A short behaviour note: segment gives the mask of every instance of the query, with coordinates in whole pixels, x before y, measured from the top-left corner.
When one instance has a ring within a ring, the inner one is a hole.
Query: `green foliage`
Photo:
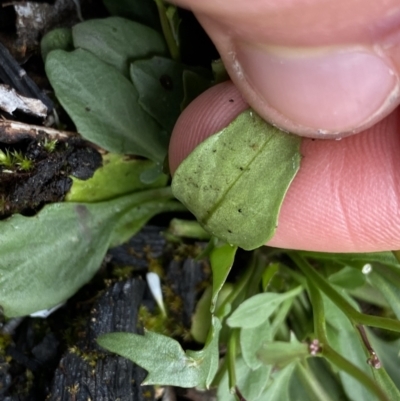
[[[99,146],[111,152],[125,154],[134,154],[146,157],[159,162],[163,162],[166,152],[166,136],[163,136],[157,123],[146,113],[142,110],[138,103],[138,93],[134,86],[120,73],[113,67],[99,61],[97,57],[82,49],[78,49],[70,53],[59,50],[51,51],[46,60],[46,71],[58,98],[60,102],[67,111],[76,125],[79,133]]]
[[[334,275],[323,257],[326,278],[307,269],[308,261],[295,253],[289,253],[296,265],[297,272],[292,272],[282,263],[276,263],[286,251],[273,252],[267,258],[261,253],[256,253],[256,259],[242,276],[230,289],[217,309],[217,313],[221,318],[223,335],[220,340],[228,343],[227,356],[216,374],[214,369],[197,371],[196,381],[189,374],[188,366],[184,369],[189,351],[185,352],[178,346],[173,360],[166,363],[172,367],[169,372],[163,362],[164,357],[158,358],[148,350],[155,349],[151,337],[146,338],[147,351],[144,351],[144,340],[127,336],[105,337],[114,339],[112,344],[103,342],[103,337],[99,338],[101,345],[129,358],[147,369],[152,383],[189,387],[195,383],[201,386],[214,380],[214,384],[218,386],[218,400],[234,400],[232,389],[246,401],[279,400],[297,401],[312,400],[332,401],[353,399],[389,401],[400,400],[396,373],[400,363],[389,356],[398,351],[398,343],[392,352],[385,341],[379,340],[356,322],[365,320],[370,326],[380,327],[391,326],[395,330],[400,330],[390,319],[365,315],[358,311],[358,306],[348,293],[355,285],[344,285],[339,291],[337,286],[346,277],[351,281],[360,284],[359,269],[350,266],[348,259],[338,271],[336,263],[346,256],[342,255],[332,262],[336,270]],[[228,284],[224,284],[233,261],[234,248],[226,245],[214,248],[210,257],[213,270],[214,286],[217,295]],[[386,258],[387,264],[374,264],[382,270],[385,265],[396,279],[400,278],[400,265],[394,268],[392,258]],[[304,336],[308,341],[297,340],[313,317],[315,327]],[[157,349],[167,348],[171,339],[157,336]],[[268,292],[263,292],[266,271],[270,271],[270,262],[273,267],[273,275],[269,277]],[[300,320],[300,326],[291,333],[287,330],[289,321]],[[253,295],[249,288],[254,288],[254,277],[258,277],[258,293]],[[359,260],[351,255],[352,264],[365,264],[364,256]],[[203,301],[213,305],[211,289]],[[317,288],[312,284],[318,282],[315,273],[325,284]],[[310,304],[304,303],[304,291],[308,291]],[[208,314],[198,315],[195,319],[208,319]],[[310,308],[314,309],[314,316],[308,315]],[[320,359],[311,364],[310,357]],[[282,292],[272,292],[278,289],[287,288]],[[382,261],[385,255],[374,257]],[[231,306],[220,312],[223,305]],[[179,361],[179,368],[173,365]],[[211,335],[216,331],[211,327]],[[369,273],[360,273],[368,277]],[[258,274],[259,266],[263,267]],[[331,284],[329,278],[336,284]]]
[[[146,332],[144,336],[127,333],[114,333],[103,335],[98,339],[98,343],[103,347],[109,350],[117,353],[133,361],[141,366],[149,372],[143,384],[173,385],[183,387],[193,387],[197,386],[208,388],[217,370],[219,358],[218,345],[218,337],[221,325],[217,318],[213,318],[212,329],[203,350],[199,351],[188,351],[184,352],[178,342],[163,335],[151,332]]]
[[[46,137],[43,143],[43,148],[49,153],[53,153],[57,147],[58,141],[57,139],[52,139],[50,140],[47,138]]]
[[[300,286],[290,291],[281,294],[269,292],[255,295],[241,304],[231,315],[226,322],[230,327],[253,328],[261,325],[272,315],[280,304],[286,300],[296,296],[303,290]]]
[[[133,62],[130,66],[130,76],[133,83],[137,89],[139,94],[139,103],[145,111],[155,119],[167,132],[171,132],[178,117],[181,111],[181,104],[184,95],[183,90],[183,80],[182,76],[184,69],[183,65],[167,58],[159,57],[154,57],[147,60],[141,60]]]
[[[126,77],[129,77],[129,64],[136,60],[146,59],[155,55],[167,55],[167,49],[162,35],[153,29],[139,23],[118,17],[112,17],[104,19],[95,19],[86,21],[75,25],[72,29],[74,47],[83,49],[90,52],[102,61],[113,66]]]
[[[0,264],[0,303],[7,317],[22,316],[57,305],[72,296],[80,287],[91,279],[98,269],[108,248],[123,242],[140,229],[145,222],[157,213],[168,210],[175,210],[168,201],[171,197],[170,189],[166,188],[143,191],[105,202],[93,203],[64,203],[48,205],[34,218],[15,215],[6,220],[0,222],[2,250],[2,256]]]
[[[12,157],[13,155],[15,161],[15,165],[22,171],[27,171],[31,170],[34,166],[34,165],[33,161],[24,156],[21,152],[14,151],[12,154]]]
[[[180,165],[174,175],[172,186],[174,194],[196,217],[207,231],[229,243],[250,250],[263,245],[272,237],[276,229],[280,208],[288,188],[299,168],[300,162],[299,148],[301,139],[297,136],[285,134],[265,122],[252,111],[247,110],[234,120],[229,126],[218,133],[209,137],[194,150]]]
[[[220,292],[226,280],[230,270],[233,264],[237,248],[228,244],[224,244],[215,247],[210,255],[210,261],[213,273],[213,281],[212,290],[211,305],[210,309],[212,313],[214,313],[217,300]]]
[[[238,246],[251,250],[262,245],[275,233],[281,204],[300,164],[300,137],[280,133],[248,109],[225,129],[206,140],[178,168],[173,181],[173,192],[197,217],[202,226],[225,243],[213,238],[201,257],[209,256],[213,279],[200,302],[193,320],[192,334],[205,345],[201,351],[184,350],[176,339],[148,331],[143,336],[126,333],[111,333],[98,338],[100,345],[139,364],[149,372],[144,383],[187,387],[217,387],[218,401],[233,401],[240,397],[246,401],[399,401],[399,339],[391,342],[384,339],[388,329],[396,337],[400,330],[400,307],[400,265],[393,253],[355,254],[330,254],[265,249],[254,252],[248,265],[235,258]],[[196,96],[211,85],[212,80],[199,69],[182,65],[179,35],[180,20],[176,7],[159,0],[104,0],[105,5],[115,17],[84,22],[71,29],[46,35],[41,46],[47,73],[58,99],[84,138],[113,153],[103,155],[103,166],[87,181],[73,179],[73,185],[65,203],[46,206],[35,218],[15,216],[1,222],[2,259],[0,263],[0,302],[7,316],[19,316],[50,307],[64,301],[94,275],[108,247],[122,243],[156,213],[183,209],[172,197],[171,189],[165,187],[168,178],[160,173],[166,152],[168,137],[182,109]],[[30,161],[19,153],[0,152],[0,164],[6,169],[28,170]],[[215,82],[226,78],[224,66],[220,63],[214,65]],[[380,306],[375,315],[366,314],[359,306],[358,299],[366,305]],[[126,155],[146,156],[149,160],[140,160]],[[50,153],[55,149],[48,143],[43,146]],[[368,327],[378,328],[382,332],[371,332]],[[234,262],[240,265],[230,274]],[[131,17],[134,22],[120,17]]]
[[[32,170],[34,167],[34,162],[18,151],[10,151],[8,150],[4,151],[0,150],[0,165],[10,170],[18,170],[24,172]]]
[[[143,183],[141,179],[141,175],[153,167],[154,163],[148,160],[140,160],[120,155],[110,153],[103,156],[103,165],[98,169],[90,180],[82,180],[72,177],[73,183],[71,190],[66,196],[66,200],[72,202],[95,202],[113,199],[130,193],[135,191],[160,187],[166,185],[167,179],[166,175],[160,176],[150,184]]]
[[[15,161],[13,156],[7,149],[5,152],[1,150],[0,151],[0,165],[9,168],[13,168],[15,165]]]
[[[73,45],[72,32],[70,28],[59,28],[53,30],[49,32],[42,38],[41,43],[41,53],[43,60],[46,60],[48,54],[52,51],[58,49],[68,51],[73,49]]]

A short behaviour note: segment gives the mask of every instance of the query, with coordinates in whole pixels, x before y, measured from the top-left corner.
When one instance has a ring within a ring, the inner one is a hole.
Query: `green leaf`
[[[110,17],[103,19],[93,19],[77,24],[72,28],[73,40],[75,48],[80,48],[89,51],[103,61],[117,68],[124,76],[129,77],[129,64],[135,60],[151,57],[155,55],[167,55],[168,51],[164,39],[160,33],[149,27],[133,21],[118,17]]]
[[[6,316],[11,317],[28,315],[39,310],[48,309],[63,302],[71,296],[83,285],[89,281],[99,268],[107,250],[112,242],[117,242],[119,229],[125,228],[128,220],[131,235],[138,231],[144,223],[159,211],[166,199],[170,198],[170,193],[168,189],[146,191],[104,202],[94,204],[72,203],[67,202],[52,204],[45,207],[34,217],[15,215],[6,220],[0,221],[0,240],[2,248],[2,255],[0,263],[0,303]]]
[[[268,124],[252,111],[248,110],[238,116],[229,126],[218,133],[209,137],[194,150],[180,165],[174,175],[172,186],[174,194],[196,217],[207,230],[220,239],[248,250],[256,248],[266,243],[273,235],[276,230],[280,208],[286,193],[299,168],[300,162],[299,146],[301,141],[300,137],[284,133]]]
[[[321,358],[309,358],[306,363],[298,363],[294,374],[292,378],[290,389],[290,394],[293,401],[329,401],[346,400],[345,396],[335,376],[327,369],[327,365],[325,360]]]
[[[168,4],[162,0],[154,0],[157,6],[160,22],[165,39],[167,43],[170,55],[173,60],[179,60],[181,55],[180,54],[179,31],[179,27],[181,21],[179,16],[177,6]]]
[[[159,163],[153,165],[150,169],[146,170],[140,175],[140,179],[142,183],[147,184],[152,184],[163,176],[165,177],[166,175],[163,171],[163,166]]]
[[[238,357],[235,362],[235,368],[237,380],[237,385],[246,401],[263,401],[263,398],[259,398],[261,394],[265,389],[268,384],[268,380],[272,370],[272,367],[261,365],[257,370],[251,370],[246,364],[242,358]],[[230,401],[237,401],[237,399],[230,393],[228,375],[226,372],[218,387],[217,394],[217,400]]]
[[[372,369],[373,376],[378,385],[383,389],[384,389],[388,397],[391,401],[400,401],[400,392],[386,371],[382,366],[381,368],[377,369]]]
[[[366,373],[370,374],[370,368],[366,361],[367,357],[360,342],[359,336],[350,322],[343,312],[325,296],[323,296],[329,343],[336,351]],[[376,397],[372,394],[358,381],[343,371],[339,370],[339,374],[344,389],[348,397],[353,400],[376,401]]]
[[[271,323],[271,329],[272,337],[276,337],[274,336],[282,329],[282,325],[284,325],[287,318],[287,316],[289,312],[292,307],[295,298],[290,298],[285,301],[284,301],[275,314]]]
[[[154,57],[148,60],[140,60],[131,64],[130,69],[130,77],[139,94],[139,102],[145,111],[150,115],[165,129],[169,132],[171,132],[181,111],[181,103],[184,95],[183,90],[182,74],[184,66],[167,58],[159,57]]]
[[[257,353],[260,348],[264,342],[267,342],[272,340],[271,326],[269,320],[267,320],[260,325],[256,327],[249,328],[245,328],[241,329],[240,334],[240,345],[243,359],[249,368],[253,370],[258,369],[262,364],[261,360],[257,357]]]
[[[364,264],[378,262],[386,265],[395,266],[399,267],[399,263],[395,257],[392,252],[360,253],[326,253],[306,251],[300,251],[300,254],[306,257],[310,257],[314,259],[334,261],[339,261],[345,264],[353,266],[357,266],[358,265],[362,267]]]
[[[211,252],[210,256],[210,260],[213,276],[212,291],[211,310],[212,314],[215,310],[218,295],[222,287],[225,282],[228,275],[233,264],[237,248],[232,246],[228,244],[225,244],[221,246],[216,246]]]
[[[366,280],[365,275],[361,271],[351,267],[346,266],[339,271],[329,276],[329,282],[340,287],[348,289],[354,289],[360,287],[365,284]]]
[[[283,301],[296,296],[301,293],[303,287],[298,287],[285,293],[275,293],[269,292],[255,295],[241,304],[238,307],[227,320],[227,324],[231,327],[249,328],[253,328],[258,326],[265,322],[276,310]]]
[[[295,362],[288,365],[284,368],[276,372],[272,377],[272,382],[263,393],[259,400],[278,401],[290,401],[289,386],[296,364]]]
[[[378,271],[379,268],[374,268],[369,275],[368,279],[372,286],[379,290],[392,309],[398,319],[400,319],[400,288]]]
[[[155,181],[148,185],[143,183],[140,178],[141,174],[154,167],[154,163],[150,161],[134,159],[121,155],[109,153],[103,156],[103,166],[96,170],[93,177],[87,180],[80,180],[72,176],[73,184],[69,192],[66,197],[66,201],[75,202],[97,202],[111,199],[137,191],[164,186],[167,184],[167,176],[161,176]]]
[[[59,49],[68,51],[73,49],[72,32],[70,28],[59,28],[52,30],[45,35],[42,39],[40,44],[41,48],[41,52],[42,58],[45,61],[49,53],[54,50]]]
[[[73,120],[80,134],[86,139],[111,152],[126,154],[133,154],[146,157],[158,162],[162,162],[165,156],[167,147],[167,136],[161,132],[157,123],[146,113],[142,109],[138,103],[138,93],[132,84],[114,68],[102,62],[92,54],[81,49],[69,53],[59,50],[52,51],[46,59],[46,73],[55,91],[57,98]]]
[[[210,309],[212,293],[212,288],[208,286],[200,299],[197,303],[196,307],[195,312],[192,318],[192,323],[190,331],[191,335],[195,341],[201,343],[205,343],[209,330],[211,326],[212,316]],[[223,287],[218,295],[218,299],[216,304],[216,308],[218,308],[233,290],[233,285],[227,282]]]
[[[99,337],[97,341],[101,346],[126,358],[129,359],[148,371],[148,375],[143,384],[171,385],[186,388],[198,386],[209,387],[218,367],[219,354],[218,351],[218,338],[221,325],[218,319],[213,318],[213,326],[204,349],[200,351],[184,351],[176,340],[157,333],[146,331],[144,336],[130,333],[111,333]]]
[[[258,358],[266,365],[275,365],[279,367],[283,367],[292,362],[301,359],[305,359],[310,355],[307,344],[301,343],[297,341],[291,342],[272,341],[268,341],[263,343],[261,347],[257,353]]]
[[[104,4],[110,13],[110,14],[134,20],[157,29],[160,29],[160,26],[157,8],[154,0],[103,0]]]
[[[390,376],[397,388],[400,388],[400,377],[398,373],[400,370],[400,358],[399,354],[400,350],[400,339],[393,341],[385,341],[379,337],[375,335],[372,331],[368,331],[369,338],[371,342],[373,348],[377,354],[382,364],[386,371]]]
[[[195,359],[199,363],[200,381],[197,386],[203,388],[209,388],[217,372],[219,365],[219,334],[222,327],[220,320],[216,317],[212,315],[211,325],[211,329],[209,332],[205,346],[201,351],[194,351],[188,350],[187,355]]]

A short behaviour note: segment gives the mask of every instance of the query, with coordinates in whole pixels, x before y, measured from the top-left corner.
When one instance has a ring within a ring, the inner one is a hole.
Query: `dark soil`
[[[85,401],[89,399],[99,401],[152,401],[156,400],[153,388],[140,386],[146,375],[145,371],[126,359],[105,351],[97,345],[96,339],[99,335],[110,332],[121,331],[141,333],[157,313],[157,307],[145,281],[145,273],[156,266],[165,276],[164,294],[169,316],[165,334],[172,334],[188,348],[195,349],[201,345],[185,342],[197,300],[210,277],[210,266],[203,261],[197,261],[192,257],[203,249],[201,244],[170,244],[162,234],[163,228],[155,226],[147,226],[125,244],[109,251],[100,271],[90,283],[84,287],[61,308],[45,319],[32,318],[14,319],[4,324],[0,334],[0,401]],[[175,394],[176,401],[211,400],[213,398],[199,398],[186,390],[167,389]]]
[[[0,144],[0,149],[6,154],[12,155],[17,152],[31,162],[32,167],[26,172],[17,165],[13,166],[0,166],[0,216],[4,218],[14,213],[21,213],[27,215],[31,215],[37,212],[44,204],[62,201],[73,183],[70,175],[83,180],[90,178],[102,163],[101,155],[94,148],[89,146],[82,139],[74,138],[62,142],[57,140],[54,151],[49,152],[45,147],[45,141],[49,139],[44,137],[35,139],[28,138],[11,145]]]

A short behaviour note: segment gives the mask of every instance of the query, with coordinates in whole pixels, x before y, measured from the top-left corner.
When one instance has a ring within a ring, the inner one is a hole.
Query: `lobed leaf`
[[[134,362],[149,372],[143,384],[172,385],[187,388],[198,386],[209,387],[218,367],[219,354],[218,351],[218,338],[221,325],[218,319],[213,318],[213,323],[211,331],[204,349],[200,351],[184,351],[176,340],[160,334],[146,331],[144,336],[130,333],[111,333],[100,336],[97,341],[103,348],[116,353]]]

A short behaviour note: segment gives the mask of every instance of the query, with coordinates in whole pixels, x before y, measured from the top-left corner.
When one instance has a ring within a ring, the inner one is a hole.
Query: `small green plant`
[[[15,167],[15,159],[12,154],[9,150],[3,151],[4,150],[0,150],[0,165],[7,168],[11,168]]]
[[[57,146],[58,142],[58,140],[56,139],[51,139],[45,138],[45,139],[43,142],[43,148],[49,153],[50,153],[54,152]]]
[[[4,151],[0,150],[0,165],[12,171],[17,169],[21,171],[28,171],[32,170],[34,166],[34,162],[25,156],[22,152],[18,151],[10,151],[8,150]]]
[[[14,163],[18,168],[19,170],[24,171],[28,171],[32,170],[34,166],[34,162],[21,153],[23,152],[14,151],[13,153],[12,151],[12,155],[14,159]]]

